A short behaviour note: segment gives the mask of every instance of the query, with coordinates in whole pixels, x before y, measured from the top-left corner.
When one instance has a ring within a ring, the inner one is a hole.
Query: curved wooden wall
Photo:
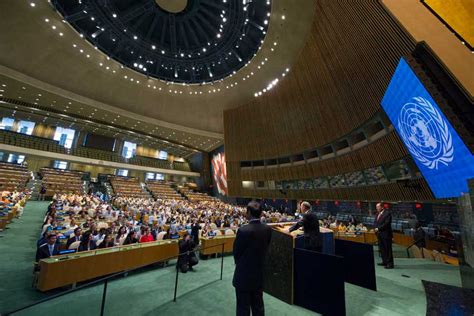
[[[316,5],[315,18],[307,42],[295,64],[291,68],[290,73],[273,89],[248,104],[224,113],[225,141],[229,190],[232,196],[254,196],[258,197],[275,196],[275,192],[267,192],[260,190],[242,190],[241,180],[259,180],[300,179],[339,174],[363,169],[401,158],[408,154],[397,136],[393,132],[370,145],[339,157],[305,165],[280,168],[241,170],[240,161],[266,159],[290,155],[327,144],[349,133],[362,125],[381,109],[380,102],[400,58],[411,53],[414,47],[412,40],[377,0],[352,1],[334,0],[319,0]],[[318,190],[306,192],[294,192],[294,198],[305,198],[318,197],[325,198],[378,199],[390,197],[394,200],[414,200],[417,195],[397,183],[378,186],[346,189]],[[433,198],[424,181],[420,181],[424,199]],[[345,191],[357,192],[358,197]]]

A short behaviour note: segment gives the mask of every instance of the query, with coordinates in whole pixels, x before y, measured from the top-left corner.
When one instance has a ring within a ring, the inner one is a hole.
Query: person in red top
[[[139,242],[142,243],[146,242],[150,242],[154,241],[153,235],[150,232],[150,231],[149,227],[146,227],[144,231],[144,232],[140,238]]]

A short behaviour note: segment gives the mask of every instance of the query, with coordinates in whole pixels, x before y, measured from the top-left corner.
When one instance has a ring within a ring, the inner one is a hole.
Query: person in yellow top
[[[341,222],[338,227],[338,231],[343,232],[347,231],[346,230],[346,226]]]

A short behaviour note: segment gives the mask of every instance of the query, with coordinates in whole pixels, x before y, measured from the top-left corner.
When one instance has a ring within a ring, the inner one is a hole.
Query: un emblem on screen
[[[447,166],[454,160],[454,148],[451,135],[447,123],[443,118],[438,110],[427,100],[421,97],[414,97],[412,100],[404,105],[401,110],[398,119],[398,127],[400,135],[413,157],[429,169],[438,169],[440,163]]]

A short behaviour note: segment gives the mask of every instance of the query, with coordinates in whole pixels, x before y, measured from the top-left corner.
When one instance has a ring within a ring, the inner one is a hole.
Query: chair
[[[225,235],[235,235],[234,231],[231,229],[226,229],[225,231]]]
[[[106,229],[109,228],[109,227],[108,223],[104,222],[99,222],[97,225],[97,229],[106,228]]]
[[[126,235],[122,236],[119,240],[119,246],[122,246],[126,238]]]
[[[216,229],[217,230],[213,230],[213,232],[214,232],[216,236],[221,236],[222,234],[222,232],[221,231]]]
[[[417,258],[423,258],[422,253],[420,249],[420,248],[415,245],[413,245],[409,250],[410,253],[410,257]]]
[[[431,251],[425,248],[421,248],[423,257],[426,259],[433,260],[435,259]]]
[[[432,253],[433,256],[435,261],[437,262],[441,262],[444,263],[444,260],[442,254],[436,250],[433,250]]]
[[[161,231],[163,232],[158,233],[157,237],[157,241],[159,240],[163,240],[163,239],[166,234],[166,233],[165,231]]]
[[[71,250],[73,249],[76,250],[79,248],[80,242],[81,241],[76,241],[74,242],[70,245],[68,249]]]

